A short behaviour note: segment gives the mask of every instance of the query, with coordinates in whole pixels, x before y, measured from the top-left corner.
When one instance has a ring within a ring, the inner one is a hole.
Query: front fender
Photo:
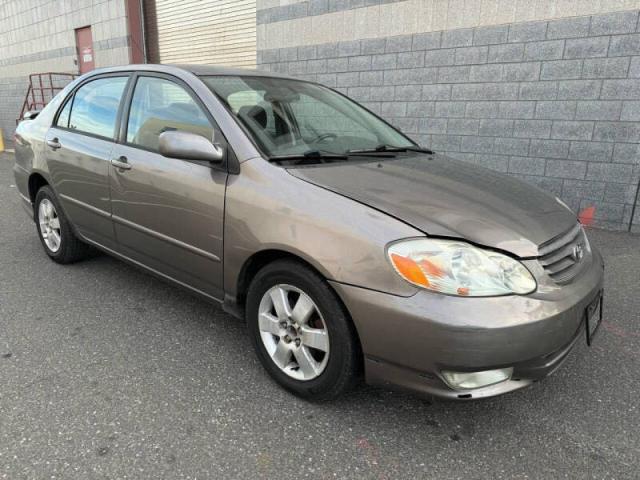
[[[302,258],[317,269],[327,279],[402,296],[414,295],[417,290],[398,276],[386,258],[385,247],[391,240],[424,235],[415,229],[385,214],[347,198],[295,178],[284,169],[270,164],[262,159],[255,159],[242,163],[241,175],[229,177],[227,188],[225,210],[224,275],[225,294],[236,297],[239,275],[245,262],[255,253],[265,250],[280,250]]]

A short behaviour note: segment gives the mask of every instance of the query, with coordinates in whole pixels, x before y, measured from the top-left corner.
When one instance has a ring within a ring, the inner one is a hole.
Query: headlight
[[[437,292],[454,295],[474,297],[532,293],[536,288],[536,283],[530,272],[519,262],[508,256],[492,251],[479,248],[461,241],[434,239],[414,239],[392,244],[388,249],[388,255],[396,271],[407,281],[420,287]]]

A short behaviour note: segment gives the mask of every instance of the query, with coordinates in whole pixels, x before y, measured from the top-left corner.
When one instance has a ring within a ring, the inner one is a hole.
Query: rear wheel
[[[273,378],[282,386],[300,396],[314,400],[332,399],[346,391],[356,383],[360,368],[360,352],[355,330],[342,305],[324,279],[311,269],[295,261],[283,260],[268,265],[259,272],[252,282],[247,295],[247,319],[249,331],[260,361]]]
[[[82,259],[88,255],[90,247],[82,242],[75,236],[70,223],[61,208],[57,198],[49,186],[44,186],[37,192],[35,202],[36,225],[40,239],[47,255],[55,261],[62,264],[72,263]]]

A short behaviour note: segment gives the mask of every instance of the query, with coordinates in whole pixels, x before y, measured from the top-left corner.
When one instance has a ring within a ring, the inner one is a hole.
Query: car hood
[[[462,238],[474,243],[506,251],[523,258],[537,256],[539,245],[567,231],[576,224],[576,216],[551,195],[518,179],[478,166],[439,155],[416,154],[397,158],[362,161],[288,169],[289,173],[298,178],[372,207],[397,218],[429,235]]]

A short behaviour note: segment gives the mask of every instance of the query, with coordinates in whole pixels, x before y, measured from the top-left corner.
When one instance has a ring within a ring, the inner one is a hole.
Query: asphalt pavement
[[[334,402],[318,404],[303,401],[282,390],[269,379],[254,355],[244,325],[215,306],[103,254],[71,266],[59,266],[47,258],[39,242],[34,225],[21,208],[11,172],[12,155],[0,153],[0,479],[217,479],[236,478],[391,479],[522,479],[595,478],[636,479],[640,477],[640,235],[593,230],[590,240],[602,250],[606,263],[606,319],[591,349],[582,343],[556,374],[524,390],[496,398],[464,403],[437,401],[366,386]]]

